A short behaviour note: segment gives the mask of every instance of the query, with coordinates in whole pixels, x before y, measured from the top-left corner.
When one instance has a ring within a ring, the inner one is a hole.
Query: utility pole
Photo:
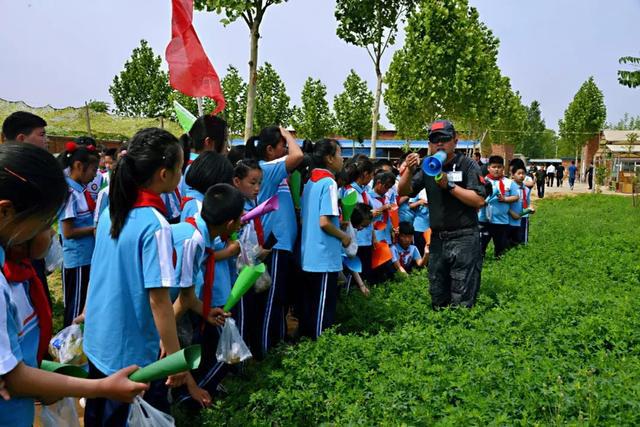
[[[86,122],[87,132],[90,137],[93,137],[91,129],[90,120],[89,107],[87,102],[85,100],[85,114]]]

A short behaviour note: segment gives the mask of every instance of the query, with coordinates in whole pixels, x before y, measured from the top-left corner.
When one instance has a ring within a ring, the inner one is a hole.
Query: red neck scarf
[[[502,196],[504,196],[506,191],[503,181],[504,177],[499,179],[495,178],[494,178],[490,175],[488,175],[484,178],[494,181],[498,181],[499,189]]]
[[[168,214],[166,206],[160,195],[154,192],[144,188],[139,188],[137,198],[132,208],[147,207],[152,207],[157,209],[165,218]]]
[[[524,186],[522,186],[522,194],[523,202],[522,200],[523,209],[527,209],[528,207],[526,190]]]
[[[255,229],[259,245],[264,247],[264,231],[262,223],[260,217],[258,216],[253,219],[254,225],[254,229]]]
[[[38,319],[38,323],[40,330],[37,356],[39,366],[43,358],[48,352],[48,346],[52,336],[52,313],[46,295],[44,287],[30,261],[26,259],[19,262],[14,262],[6,259],[3,269],[4,274],[8,282],[20,282],[29,281],[29,295]]]
[[[88,209],[90,212],[94,212],[96,207],[96,203],[90,193],[86,188],[83,192]]]
[[[185,205],[190,201],[194,199],[193,197],[189,197],[185,196],[186,197],[182,197],[180,205],[180,209],[181,211],[183,210]]]
[[[313,170],[312,170],[310,178],[312,182],[317,182],[322,179],[327,177],[333,179],[334,177],[333,173],[325,169],[317,168]]]
[[[214,250],[209,248],[205,248],[205,252],[207,255],[204,278],[203,300],[203,310],[202,312],[203,322],[201,327],[204,328],[204,323],[208,321],[208,315],[210,311],[212,297],[214,278],[215,280],[215,261]],[[185,221],[193,226],[196,230],[200,231],[194,217],[188,217]]]
[[[386,210],[382,212],[382,218],[380,221],[376,221],[374,225],[375,230],[384,230],[387,226],[389,218],[389,212],[390,211]],[[375,198],[384,206],[386,200],[386,196],[380,196]]]

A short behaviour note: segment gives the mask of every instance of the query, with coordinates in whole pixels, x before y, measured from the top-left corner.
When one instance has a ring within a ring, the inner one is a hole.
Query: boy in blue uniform
[[[500,258],[509,247],[509,222],[510,218],[509,211],[510,204],[519,199],[517,185],[511,180],[504,176],[504,159],[500,156],[491,156],[489,159],[488,174],[484,179],[492,184],[493,192],[489,195],[487,204],[485,208],[485,213],[488,224],[488,238],[483,239],[482,249],[483,257],[490,240],[493,240],[494,244],[495,257]]]
[[[528,242],[529,215],[535,212],[530,200],[531,189],[524,185],[524,180],[526,175],[524,167],[520,166],[512,166],[512,178],[518,189],[518,200],[512,203],[509,210],[510,220],[510,240],[512,245],[527,244]],[[528,209],[528,212],[523,214],[524,209]]]
[[[394,268],[400,273],[407,274],[411,272],[414,266],[418,267],[422,267],[427,264],[429,257],[429,252],[426,246],[423,257],[413,243],[414,230],[412,225],[407,222],[401,222],[399,226],[399,231],[398,242],[391,247],[393,257],[392,260]]]
[[[428,249],[428,243],[425,237],[425,233],[430,227],[430,218],[426,190],[422,189],[415,197],[409,199],[409,206],[412,211],[414,211],[414,218],[412,222],[414,231],[414,242],[422,257],[425,253],[427,247]]]

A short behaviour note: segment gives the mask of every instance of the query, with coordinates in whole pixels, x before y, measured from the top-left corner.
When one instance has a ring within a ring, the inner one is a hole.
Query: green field
[[[69,107],[61,109],[56,109],[48,106],[39,108],[31,107],[21,102],[13,102],[0,99],[0,124],[9,115],[16,111],[28,111],[43,117],[47,122],[47,131],[49,135],[73,137],[87,135],[86,117],[84,108]],[[93,136],[98,139],[118,140],[122,141],[130,139],[137,130],[148,127],[160,127],[160,119],[154,119],[126,117],[90,111],[90,123]],[[178,124],[168,120],[164,120],[164,128],[178,136],[183,133]]]
[[[573,198],[543,200],[532,220],[530,246],[512,251],[500,261],[486,261],[478,305],[472,310],[431,311],[425,276],[420,274],[375,288],[369,300],[356,293],[343,297],[339,307],[339,325],[316,341],[283,346],[262,363],[252,363],[243,378],[229,378],[225,384],[230,394],[201,416],[206,425],[489,425],[640,425],[640,211],[632,208],[630,199],[610,196],[586,195]],[[191,418],[182,425],[196,425]]]

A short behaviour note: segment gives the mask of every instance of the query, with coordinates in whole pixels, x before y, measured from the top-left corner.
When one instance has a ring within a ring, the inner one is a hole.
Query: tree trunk
[[[253,134],[253,123],[255,107],[257,82],[258,43],[259,39],[259,29],[260,21],[259,17],[256,17],[250,31],[250,50],[249,73],[247,92],[247,103],[244,136],[245,141],[249,139]]]
[[[372,130],[371,141],[370,158],[375,160],[376,156],[376,148],[378,128],[379,114],[380,103],[382,84],[382,79],[383,77],[380,68],[380,61],[379,58],[376,64],[376,72],[377,80],[374,105],[372,112]]]
[[[91,129],[90,118],[89,107],[87,102],[85,102],[85,116],[87,131],[88,136],[92,137],[92,133]]]

